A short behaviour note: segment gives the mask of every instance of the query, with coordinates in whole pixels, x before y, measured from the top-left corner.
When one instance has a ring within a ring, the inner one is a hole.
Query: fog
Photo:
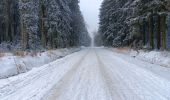
[[[93,31],[98,30],[98,28],[99,24],[98,26],[99,20],[99,11],[102,0],[80,0],[80,8],[84,17],[87,27],[91,37],[93,37]]]

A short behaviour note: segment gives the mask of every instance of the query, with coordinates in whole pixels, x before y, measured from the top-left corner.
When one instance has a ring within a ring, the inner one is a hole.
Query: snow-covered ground
[[[132,50],[130,54],[132,56],[136,56],[137,59],[141,59],[141,60],[149,62],[153,64],[156,64],[161,66],[170,68],[170,52],[166,51],[147,51],[139,50],[139,53],[137,53],[137,52]]]
[[[5,100],[66,100],[170,100],[170,79],[161,74],[162,70],[159,72],[149,70],[146,66],[150,66],[155,69],[155,66],[159,66],[160,69],[165,68],[168,70],[168,68],[146,62],[134,58],[127,55],[111,51],[111,50],[103,48],[85,48],[78,52],[74,53],[50,63],[45,65],[41,67],[34,68],[30,71],[7,79],[0,79],[0,99]],[[170,76],[170,73],[166,73],[167,76]]]
[[[38,53],[33,55],[33,53],[30,53],[24,56],[20,56],[14,55],[11,53],[4,53],[2,57],[0,57],[0,79],[2,78],[6,78],[12,76],[29,71],[30,70],[35,67],[39,67],[43,65],[51,62],[56,60],[57,59],[65,56],[72,53],[80,50],[80,48],[71,48],[69,49],[62,49],[52,50],[40,53]]]
[[[126,48],[118,48],[120,49],[114,48],[108,48],[111,50],[118,53],[128,55],[137,59],[148,62],[152,64],[161,65],[159,66],[170,68],[170,52],[168,51],[153,51],[139,50],[137,51],[132,49]]]

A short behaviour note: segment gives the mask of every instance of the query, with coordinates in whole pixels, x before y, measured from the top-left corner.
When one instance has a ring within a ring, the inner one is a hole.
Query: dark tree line
[[[0,42],[1,44],[4,40],[5,41],[11,42],[16,39],[19,32],[19,12],[17,0],[1,0],[0,5]]]
[[[99,33],[98,37],[103,41],[97,44],[99,45],[112,46],[116,47],[125,46],[131,46],[140,48],[161,49],[166,49],[170,48],[169,43],[170,45],[170,12],[169,7],[170,1],[168,0],[104,0],[101,7],[100,12],[100,22]]]
[[[7,47],[13,49],[20,49],[25,50],[29,49],[34,50],[41,49],[46,48],[44,49],[55,48],[62,48],[76,46],[89,46],[91,40],[88,34],[83,17],[80,11],[79,5],[79,1],[77,0],[1,0],[0,5],[0,47],[3,48]]]

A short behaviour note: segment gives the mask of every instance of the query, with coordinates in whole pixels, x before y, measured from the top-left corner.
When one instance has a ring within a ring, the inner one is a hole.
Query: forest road
[[[170,100],[170,85],[169,81],[166,80],[145,69],[141,68],[140,65],[137,65],[129,62],[115,55],[110,51],[105,49],[99,48],[92,48],[84,52],[83,52],[85,56],[82,57],[80,61],[73,66],[72,67],[53,88],[43,99],[46,100]],[[74,60],[74,57],[71,59]]]
[[[111,51],[106,48],[85,48],[80,51],[69,55],[63,58],[57,60],[51,63],[38,68],[36,68],[28,72],[8,79],[0,80],[0,100],[170,100],[170,81],[142,67],[140,63],[135,62],[135,59],[131,61],[129,59],[125,59],[121,56],[118,56],[116,52]]]

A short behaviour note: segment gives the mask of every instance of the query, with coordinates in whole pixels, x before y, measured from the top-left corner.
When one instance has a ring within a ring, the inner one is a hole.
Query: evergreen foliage
[[[99,33],[101,37],[103,44],[103,45],[108,46],[120,47],[121,46],[127,46],[131,45],[135,47],[142,47],[160,49],[166,48],[167,43],[170,39],[168,36],[169,32],[165,30],[169,30],[168,22],[169,14],[170,10],[169,5],[170,5],[170,1],[168,0],[104,0],[101,7],[100,12],[100,22]]]
[[[79,1],[77,0],[1,0],[0,5],[0,48],[4,47],[4,44],[8,44],[10,48],[14,49],[14,46],[16,49],[31,50],[36,50],[54,48],[62,48],[76,46],[82,46],[80,45],[89,46],[90,44],[90,38],[82,15],[80,11],[79,5]]]

